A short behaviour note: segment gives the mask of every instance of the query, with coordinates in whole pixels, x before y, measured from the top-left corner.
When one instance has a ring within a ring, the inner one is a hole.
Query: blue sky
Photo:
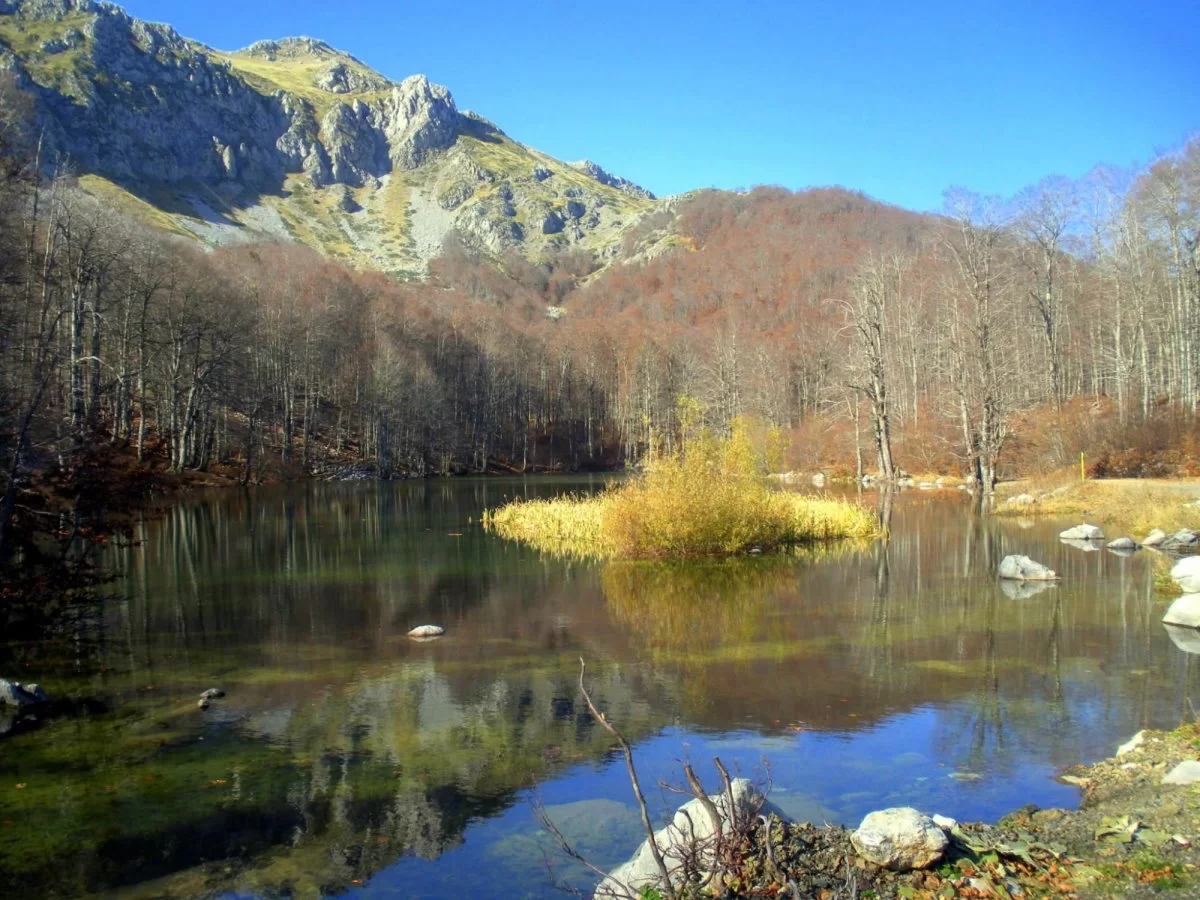
[[[1193,45],[1200,28],[1200,3],[1181,0],[953,3],[624,2],[411,3],[376,0],[130,0],[124,4],[133,16],[172,23],[182,34],[226,50],[263,38],[305,34],[325,39],[396,80],[417,71],[450,88],[460,106],[484,114],[516,139],[568,161],[586,157],[663,195],[698,187],[843,185],[913,209],[937,209],[946,186],[961,185],[982,193],[1008,195],[1046,175],[1083,176],[1095,163],[1135,166],[1200,131],[1200,56]]]

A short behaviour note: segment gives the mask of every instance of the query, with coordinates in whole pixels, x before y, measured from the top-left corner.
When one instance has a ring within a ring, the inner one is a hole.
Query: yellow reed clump
[[[484,525],[502,537],[521,541],[556,554],[597,557],[656,558],[729,555],[822,541],[874,537],[880,530],[874,513],[853,502],[781,492],[767,483],[763,455],[753,442],[751,424],[737,420],[729,437],[721,439],[701,431],[685,441],[681,451],[658,458],[646,474],[592,497],[571,496],[551,500],[514,502],[485,514]]]

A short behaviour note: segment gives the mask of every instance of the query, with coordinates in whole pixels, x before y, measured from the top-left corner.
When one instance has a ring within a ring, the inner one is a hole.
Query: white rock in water
[[[999,578],[1020,581],[1051,581],[1059,579],[1056,573],[1045,566],[1032,560],[1028,556],[1010,555],[1001,562],[999,569]]]
[[[1200,557],[1188,557],[1177,562],[1172,568],[1170,574],[1171,578],[1177,582],[1185,593],[1191,594],[1200,593]],[[1200,625],[1200,621],[1195,624]]]
[[[693,799],[679,808],[670,824],[655,832],[655,839],[672,881],[682,883],[685,859],[699,848],[698,861],[702,867],[711,864],[713,850],[710,839],[714,833],[712,821],[698,799]],[[660,885],[661,877],[650,848],[649,841],[645,840],[630,860],[613,870],[596,889],[594,897],[626,900],[629,895],[625,888],[631,888],[637,897],[645,886],[656,887]],[[739,823],[745,823],[751,816],[779,811],[769,804],[764,805],[764,798],[747,778],[735,778],[731,783],[735,815]],[[722,832],[728,832],[730,825],[729,802],[722,792],[709,798],[715,805],[722,820]]]
[[[444,635],[445,631],[444,627],[433,625],[421,625],[410,630],[406,635],[412,637],[436,637]]]
[[[1087,541],[1104,539],[1104,533],[1099,527],[1086,524],[1081,524],[1065,531],[1060,534],[1060,538],[1066,540],[1082,540]]]
[[[1200,761],[1194,760],[1184,760],[1162,779],[1162,785],[1190,785],[1200,781]]]
[[[1129,537],[1121,537],[1110,542],[1106,545],[1107,549],[1114,550],[1138,550],[1139,546],[1136,541]]]
[[[1127,754],[1140,747],[1145,743],[1146,731],[1142,730],[1137,733],[1117,749],[1116,755],[1121,756]]]
[[[1195,628],[1200,628],[1200,593],[1190,593],[1179,597],[1173,602],[1164,615],[1162,620],[1164,624]]]
[[[1159,529],[1155,529],[1142,540],[1142,545],[1148,547],[1156,547],[1162,544],[1167,538],[1166,533]]]
[[[867,815],[851,837],[852,843],[862,856],[873,863],[901,872],[927,867],[941,859],[948,844],[944,831],[929,817],[910,807],[900,807],[873,812]]]

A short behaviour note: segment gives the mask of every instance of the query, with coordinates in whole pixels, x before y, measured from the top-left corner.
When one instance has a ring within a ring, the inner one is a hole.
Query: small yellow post
[[[1086,477],[1085,462],[1084,452],[1081,451],[1080,456],[1080,470],[1081,482],[1086,481]]]

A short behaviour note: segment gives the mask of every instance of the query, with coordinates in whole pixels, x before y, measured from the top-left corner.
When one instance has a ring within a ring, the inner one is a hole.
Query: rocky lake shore
[[[772,896],[813,898],[870,897],[1125,897],[1194,896],[1200,888],[1196,842],[1200,840],[1200,727],[1193,724],[1168,732],[1141,731],[1109,759],[1068,769],[1061,778],[1080,787],[1083,795],[1078,809],[1040,809],[1033,805],[1020,808],[994,824],[935,819],[946,840],[919,869],[897,861],[890,868],[858,832],[843,827],[786,821],[776,814],[767,815],[742,850],[741,866],[724,876],[724,896]],[[917,813],[925,828],[934,820]]]

